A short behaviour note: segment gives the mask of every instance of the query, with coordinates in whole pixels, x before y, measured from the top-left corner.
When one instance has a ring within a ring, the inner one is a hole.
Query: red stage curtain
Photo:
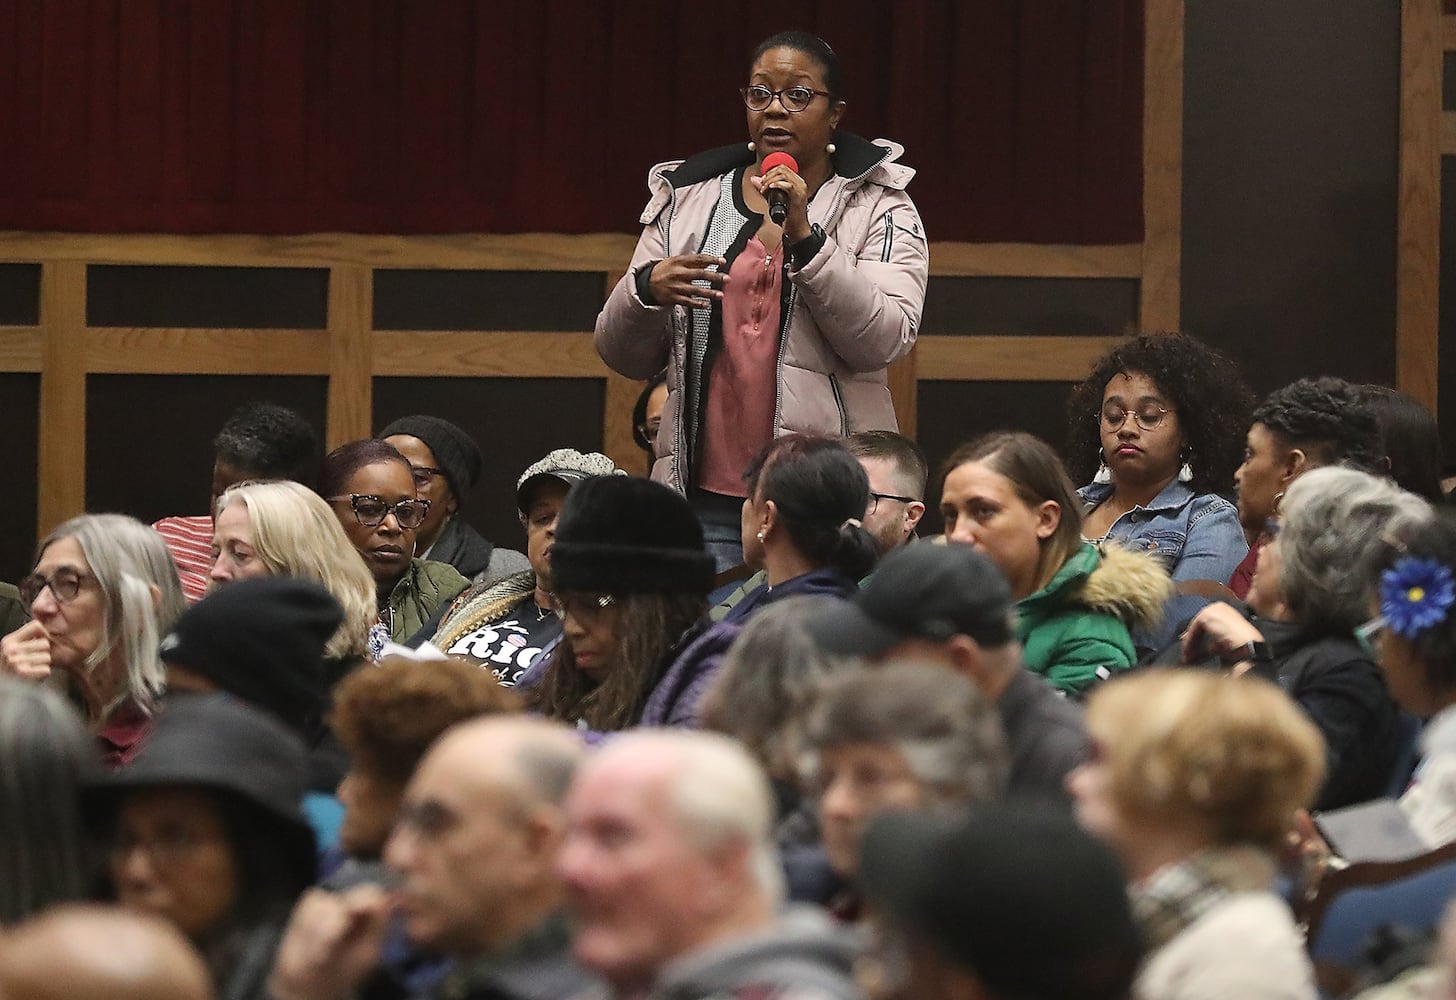
[[[10,0],[0,6],[0,228],[102,232],[635,232],[650,164],[745,137],[739,88],[753,44],[776,29],[801,26],[824,36],[840,52],[848,79],[849,130],[900,140],[919,175],[912,189],[934,239],[1087,243],[1138,241],[1141,237],[1142,0],[976,0],[805,0],[786,15],[769,4],[602,0]]]

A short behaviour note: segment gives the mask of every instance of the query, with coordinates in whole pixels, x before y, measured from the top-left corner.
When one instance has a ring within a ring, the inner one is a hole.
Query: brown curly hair
[[[380,780],[403,786],[432,742],[454,724],[480,715],[520,712],[522,702],[513,692],[500,686],[490,671],[462,658],[423,663],[399,657],[386,657],[376,666],[358,668],[336,686],[331,723],[334,732],[349,754],[354,767]]]

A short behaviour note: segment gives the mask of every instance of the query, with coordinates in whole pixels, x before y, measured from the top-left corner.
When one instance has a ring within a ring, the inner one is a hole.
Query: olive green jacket
[[[404,643],[430,621],[438,611],[470,585],[470,581],[449,564],[413,558],[409,568],[391,592],[388,604],[390,641]]]

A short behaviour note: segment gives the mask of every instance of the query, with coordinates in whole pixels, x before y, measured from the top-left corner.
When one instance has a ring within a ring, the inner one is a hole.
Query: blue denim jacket
[[[1155,552],[1175,582],[1190,580],[1212,580],[1226,584],[1247,552],[1248,546],[1235,505],[1215,494],[1195,495],[1187,485],[1174,480],[1146,507],[1139,506],[1125,513],[1112,525],[1106,537],[1131,548]],[[1090,484],[1077,491],[1088,512],[1112,495],[1112,484]]]

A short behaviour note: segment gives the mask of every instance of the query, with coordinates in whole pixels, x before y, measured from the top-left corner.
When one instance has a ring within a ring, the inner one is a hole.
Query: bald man
[[[498,1000],[551,1000],[584,992],[593,982],[571,959],[562,905],[563,891],[555,866],[565,826],[561,803],[584,753],[579,738],[568,728],[536,718],[490,717],[453,726],[428,751],[408,784],[396,825],[385,846],[384,861],[400,880],[392,898],[375,885],[337,894],[315,889],[298,903],[276,960],[269,988],[275,1000],[342,1000],[353,995],[376,970],[393,899],[411,942],[424,951],[448,957],[453,963],[438,992],[457,1000],[486,996]],[[404,995],[402,988],[374,977],[370,996]]]
[[[767,779],[739,743],[715,734],[662,730],[641,730],[616,736],[584,765],[567,800],[568,834],[559,862],[573,919],[573,951],[579,962],[604,978],[618,997],[683,1000],[706,998],[812,997],[816,1000],[850,1000],[859,996],[849,968],[856,952],[850,940],[817,911],[795,908],[781,915],[782,877],[772,837],[774,806]]]
[[[213,1000],[211,978],[200,956],[174,926],[162,920],[113,907],[79,904],[57,906],[0,936],[0,995],[6,1000]]]

